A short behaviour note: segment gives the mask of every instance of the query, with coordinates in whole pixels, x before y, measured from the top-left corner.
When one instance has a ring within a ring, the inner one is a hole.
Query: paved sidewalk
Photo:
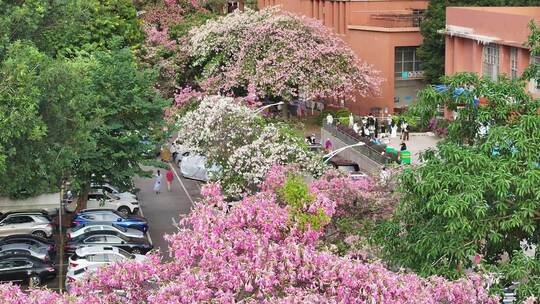
[[[179,169],[173,166],[173,172],[176,172],[172,185],[171,192],[168,192],[165,177],[166,170],[160,169],[162,176],[163,174],[161,193],[157,195],[153,190],[154,178],[134,178],[135,186],[141,189],[139,193],[139,200],[142,215],[147,218],[149,225],[149,236],[155,248],[160,250],[161,255],[165,258],[169,257],[167,243],[164,238],[164,234],[171,234],[177,231],[176,225],[181,214],[187,214],[191,211],[192,203],[200,198],[200,183],[196,181],[190,180],[183,178],[179,175]],[[157,168],[144,167],[144,170],[151,170],[155,175]]]
[[[411,152],[412,156],[412,163],[416,165],[419,161],[419,156],[420,152],[424,151],[430,148],[435,148],[437,143],[442,139],[434,135],[430,135],[430,133],[410,133],[409,140],[405,142],[407,146],[407,149]],[[390,145],[399,150],[400,145],[402,141],[399,137],[400,134],[398,134],[398,137],[390,139]]]

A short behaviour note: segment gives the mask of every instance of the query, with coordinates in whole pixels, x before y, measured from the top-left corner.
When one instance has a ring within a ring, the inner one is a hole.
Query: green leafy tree
[[[425,78],[428,83],[437,83],[442,75],[444,75],[445,51],[445,36],[437,32],[445,28],[446,19],[446,8],[452,6],[533,6],[538,4],[538,0],[430,0],[428,6],[424,20],[421,24],[421,33],[423,37],[423,43],[418,50],[418,55],[422,62],[421,67],[424,71]]]
[[[53,59],[40,52],[34,47],[28,44],[17,42],[8,48],[5,60],[0,64],[0,76],[3,80],[0,86],[0,193],[12,196],[28,196],[48,191],[56,187],[62,170],[68,168],[78,151],[84,150],[87,133],[87,123],[84,113],[89,109],[84,96],[87,83],[84,70],[86,63],[80,60],[68,61]]]
[[[477,267],[473,257],[480,257],[485,264],[497,266],[502,255],[508,255],[512,264],[517,251],[521,251],[521,243],[538,244],[540,232],[540,131],[539,100],[534,100],[524,89],[524,83],[501,78],[498,83],[472,74],[464,73],[443,79],[444,88],[428,87],[419,94],[419,102],[414,111],[421,117],[427,117],[435,113],[437,106],[445,106],[458,112],[458,118],[450,124],[448,138],[439,144],[436,151],[428,151],[423,156],[424,164],[403,174],[401,188],[404,196],[393,219],[382,225],[376,238],[390,262],[397,266],[404,266],[425,275],[438,274],[454,278],[463,275],[466,269]],[[510,275],[507,271],[500,284],[505,284],[516,278],[516,274]],[[529,273],[522,273],[521,280],[526,285]]]
[[[3,41],[29,40],[34,42],[38,49],[52,56],[62,55],[72,57],[79,53],[87,54],[98,49],[110,49],[115,37],[122,37],[123,46],[136,46],[143,41],[144,35],[140,27],[135,8],[131,0],[110,0],[106,1],[94,0],[35,0],[23,1],[8,0],[0,2],[0,36]]]
[[[163,109],[170,104],[168,100],[162,99],[154,88],[156,73],[151,70],[143,70],[139,68],[131,51],[125,49],[116,49],[111,52],[96,52],[95,57],[95,62],[89,69],[90,86],[88,90],[93,107],[86,115],[94,125],[91,142],[93,148],[86,153],[81,154],[79,160],[73,169],[80,182],[87,182],[93,173],[99,181],[103,175],[109,181],[119,185],[128,186],[133,176],[142,173],[139,163],[143,160],[147,145],[142,143],[143,138],[151,138],[155,130],[161,129],[163,123]]]

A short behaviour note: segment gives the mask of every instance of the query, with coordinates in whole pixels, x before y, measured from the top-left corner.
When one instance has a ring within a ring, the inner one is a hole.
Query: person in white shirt
[[[353,124],[353,131],[354,129],[355,133],[359,133],[359,129],[360,131],[358,124],[356,123]]]
[[[332,125],[333,123],[333,118],[331,114],[329,113],[326,118],[327,123],[328,125]]]

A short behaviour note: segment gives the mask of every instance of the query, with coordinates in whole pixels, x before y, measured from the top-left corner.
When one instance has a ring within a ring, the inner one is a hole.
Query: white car
[[[74,270],[68,270],[66,273],[65,287],[67,292],[70,292],[72,284],[73,284],[78,281],[85,277],[86,275],[90,275],[91,273],[96,271],[102,265],[96,265],[98,266],[93,266],[85,267]]]
[[[180,165],[180,170],[182,175],[186,178],[207,182],[209,179],[209,174],[219,174],[221,170],[221,166],[213,165],[210,167],[207,166],[207,160],[205,156],[195,154],[184,157]]]
[[[137,200],[132,198],[122,198],[116,195],[109,192],[102,192],[100,193],[91,193],[88,195],[87,208],[92,209],[111,209],[116,210],[122,214],[126,216],[131,213],[133,214],[137,213],[139,209],[139,205]]]
[[[70,239],[91,231],[114,231],[127,237],[138,238],[143,238],[145,234],[141,231],[136,229],[127,228],[120,226],[115,223],[109,223],[90,222],[86,223],[83,223],[75,227],[67,229],[67,237]]]
[[[94,266],[107,265],[112,263],[129,261],[130,260],[135,260],[143,263],[148,258],[143,255],[129,253],[126,251],[117,247],[99,245],[97,246],[88,246],[77,249],[73,255],[69,257],[68,264],[68,272],[80,269]]]
[[[103,191],[114,194],[115,195],[121,198],[138,200],[136,194],[134,194],[130,192],[121,192],[115,187],[111,185],[106,183],[100,186],[99,184],[91,183],[91,188],[89,193],[102,193]]]

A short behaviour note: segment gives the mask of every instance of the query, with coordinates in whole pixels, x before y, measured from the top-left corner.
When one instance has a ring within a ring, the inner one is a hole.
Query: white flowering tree
[[[240,103],[241,102],[229,97],[215,96],[208,96],[203,99],[195,110],[186,113],[184,117],[179,118],[177,126],[180,131],[177,140],[194,151],[202,153],[210,160],[223,166],[229,157],[237,148],[248,144],[254,140],[259,134],[261,129],[262,119],[255,114],[252,109]]]
[[[301,168],[315,173],[321,171],[323,162],[307,149],[301,136],[295,134],[286,125],[268,124],[250,108],[231,97],[211,96],[204,98],[196,109],[179,118],[177,124],[179,131],[177,142],[195,151],[205,155],[210,163],[221,165],[223,169],[220,175],[213,178],[222,180],[223,189],[228,195],[235,196],[245,192],[250,192],[256,189],[269,169],[275,164],[283,165],[293,163],[299,164]]]
[[[250,143],[237,149],[229,158],[227,162],[228,169],[221,177],[222,183],[227,186],[226,193],[230,195],[238,195],[246,190],[256,190],[256,188],[263,180],[267,172],[275,165],[296,164],[300,170],[317,174],[323,171],[323,161],[316,155],[308,150],[300,137],[296,136],[289,131],[285,125],[268,124],[262,131],[260,135],[257,139]]]

